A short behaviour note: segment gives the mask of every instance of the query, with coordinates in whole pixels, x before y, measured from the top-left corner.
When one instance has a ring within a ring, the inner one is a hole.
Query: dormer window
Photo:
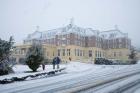
[[[110,34],[110,38],[114,38],[116,35],[117,34],[114,33]]]

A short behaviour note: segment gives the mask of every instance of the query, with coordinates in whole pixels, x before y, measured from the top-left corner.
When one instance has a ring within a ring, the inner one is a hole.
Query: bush
[[[33,72],[36,72],[39,67],[42,63],[44,59],[44,55],[43,50],[41,45],[37,44],[33,44],[29,49],[26,55],[25,61],[27,65],[28,65],[30,69],[32,69]]]
[[[0,63],[0,75],[5,75],[9,73],[13,73],[14,72],[12,68],[12,66],[11,68],[6,60],[5,60],[1,62]]]
[[[112,65],[114,63],[112,61],[104,58],[96,58],[95,60],[95,64],[106,65]]]
[[[131,62],[131,64],[136,64],[137,62],[137,56],[136,58],[137,53],[134,47],[133,46],[130,50],[129,58]]]
[[[9,73],[7,72],[9,71],[5,70],[0,69],[0,75],[7,75]]]

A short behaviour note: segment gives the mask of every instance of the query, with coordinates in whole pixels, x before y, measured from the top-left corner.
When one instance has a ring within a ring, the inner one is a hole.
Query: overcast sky
[[[133,44],[134,45],[140,48],[139,37],[140,39],[140,0],[0,0],[0,38],[5,39],[7,40],[11,35],[14,36],[15,41],[19,43],[29,34],[35,31],[37,25],[39,26],[40,31],[42,31],[56,28],[61,27],[67,25],[72,17],[74,18],[75,22],[75,24],[81,27],[87,28],[89,27],[95,29],[101,30],[102,31],[107,30],[114,29],[114,25],[118,25],[119,28],[122,32],[127,33],[132,40]]]

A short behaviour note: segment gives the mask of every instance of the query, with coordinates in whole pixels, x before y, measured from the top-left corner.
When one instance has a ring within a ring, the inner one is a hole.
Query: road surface
[[[117,90],[133,82],[137,81],[139,82],[140,78],[140,65],[131,65],[119,69],[111,70],[104,71],[104,70],[99,71],[95,72],[97,71],[91,69],[83,72],[78,73],[71,73],[63,74],[59,76],[52,77],[40,79],[38,80],[34,80],[22,82],[18,82],[6,85],[0,85],[0,93],[110,93],[118,93]],[[136,83],[135,89],[131,89],[132,93],[135,92],[134,90],[139,87],[139,84],[137,85]],[[130,88],[128,88],[127,91],[130,91]],[[120,91],[125,93],[126,89],[125,91],[125,88],[124,91]],[[126,93],[130,93],[128,92],[126,92]]]

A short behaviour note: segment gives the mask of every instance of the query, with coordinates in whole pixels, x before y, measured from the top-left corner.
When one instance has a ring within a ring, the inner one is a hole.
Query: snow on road
[[[15,82],[10,84],[0,85],[0,93],[5,93],[16,92],[23,93],[21,92],[29,93],[34,92],[39,93],[40,90],[42,93],[43,89],[44,91],[48,89],[49,91],[49,88],[52,89],[55,87],[57,88],[58,87],[62,85],[62,86],[69,85],[78,81],[79,79],[79,82],[83,80],[88,77],[99,77],[105,74],[110,73],[115,73],[117,71],[123,71],[127,69],[131,69],[140,66],[140,64],[134,65],[101,65],[97,65],[85,63],[76,62],[72,62],[67,64],[62,64],[59,68],[66,67],[66,71],[65,69],[66,74],[62,74],[57,76],[50,77],[39,79],[26,81],[20,82]],[[38,73],[47,72],[53,70],[52,67],[52,65],[47,65],[45,71],[43,71],[41,67],[38,70],[38,72],[32,73],[25,73],[25,71],[32,71],[25,65],[16,65],[14,68],[15,74],[11,74],[3,76],[0,76],[0,80],[4,79],[5,78],[9,78],[17,76],[20,77],[24,76]]]
[[[139,88],[133,93],[140,93],[140,85]]]
[[[131,83],[135,81],[140,79],[140,74],[137,75],[136,75],[129,77],[123,79],[118,82],[115,82],[109,85],[105,86],[100,89],[96,90],[91,90],[92,92],[97,93],[113,93],[109,91],[116,91],[117,88],[119,90],[119,88],[123,88],[122,87],[130,85]],[[128,90],[130,91],[132,92],[129,92],[127,91],[122,93],[133,93],[132,90]],[[84,92],[82,93],[86,93],[88,92]],[[120,93],[121,92],[119,92],[119,93]],[[139,93],[140,93],[140,92],[139,91]]]

